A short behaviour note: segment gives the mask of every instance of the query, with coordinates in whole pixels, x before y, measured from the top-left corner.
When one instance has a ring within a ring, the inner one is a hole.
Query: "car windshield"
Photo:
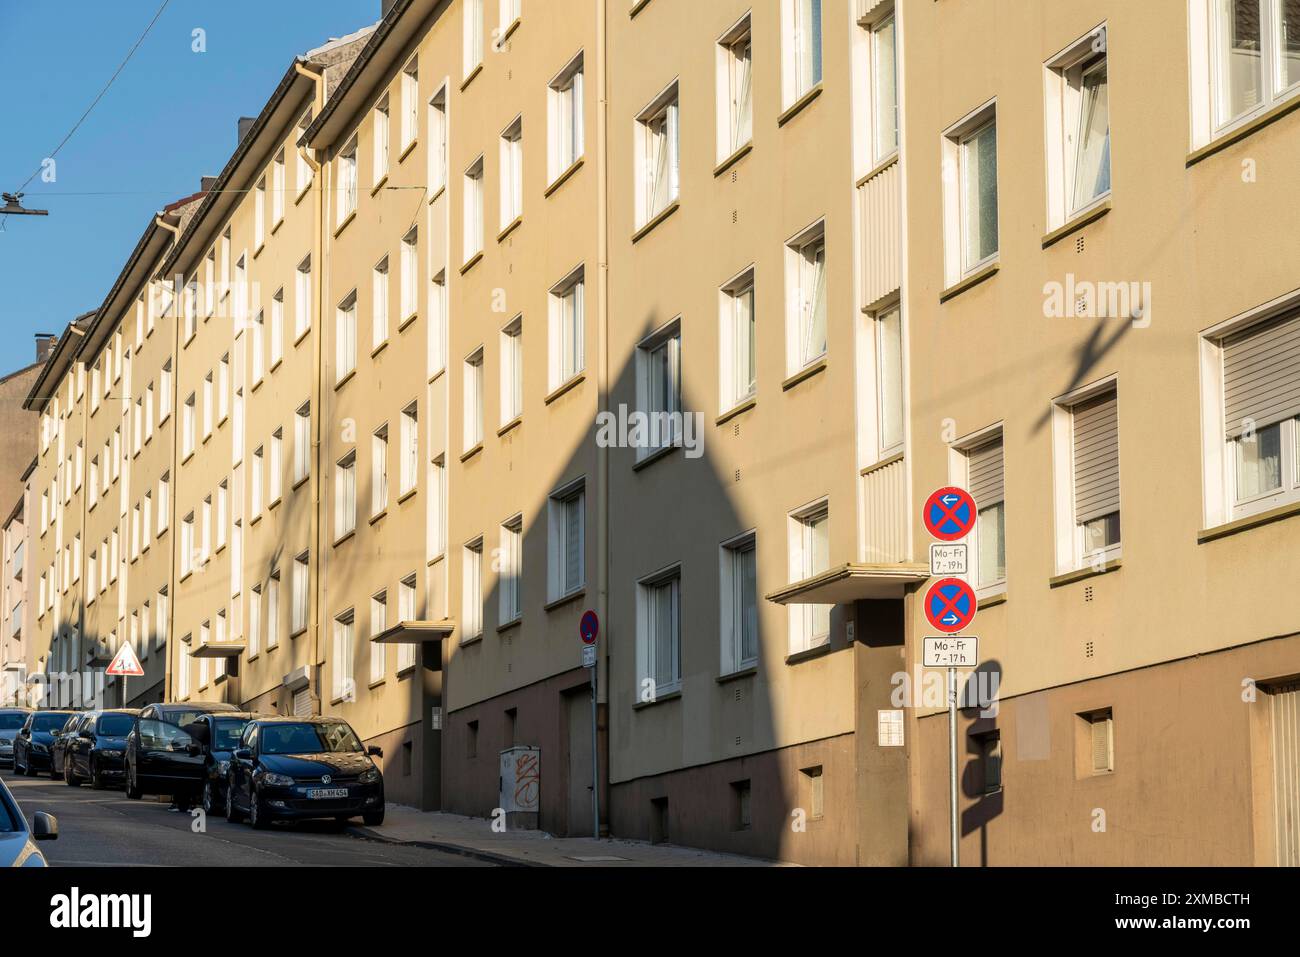
[[[52,732],[62,729],[70,717],[67,713],[44,713],[36,715],[33,719],[32,732]]]
[[[191,724],[208,712],[204,711],[187,709],[159,711],[158,719],[181,728]]]
[[[97,727],[97,732],[102,735],[113,737],[124,737],[129,733],[134,724],[134,716],[127,714],[107,714],[100,717]]]
[[[215,739],[211,745],[214,750],[230,751],[236,748],[248,719],[216,719]]]
[[[330,752],[359,752],[364,749],[352,730],[345,722],[330,723],[292,723],[267,725],[262,727],[260,737],[260,751],[265,754],[310,754]]]
[[[26,714],[21,712],[11,712],[9,713],[0,713],[0,731],[7,730],[17,730],[21,728],[26,718]]]

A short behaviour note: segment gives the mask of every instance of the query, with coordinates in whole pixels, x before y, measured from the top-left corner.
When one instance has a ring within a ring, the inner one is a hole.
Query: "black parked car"
[[[178,806],[184,809],[197,797],[202,786],[204,759],[200,745],[184,728],[203,714],[239,711],[234,705],[214,702],[166,703],[148,705],[140,712],[127,739],[125,757],[126,794],[129,799],[137,799],[144,794],[164,794],[173,796]]]
[[[78,786],[83,779],[89,779],[95,788],[102,788],[110,780],[121,780],[124,776],[124,755],[127,736],[134,728],[139,709],[115,709],[89,713],[70,730],[65,730],[62,736],[64,781],[71,786]]]
[[[78,728],[82,726],[90,713],[73,713],[61,729],[53,733],[50,748],[50,777],[55,780],[61,780],[64,776],[64,763],[68,743]]]
[[[383,757],[379,747],[365,747],[347,723],[335,718],[268,717],[251,719],[231,757],[227,799],[227,819],[235,823],[246,816],[254,828],[263,828],[278,819],[335,818],[339,823],[360,814],[367,826],[377,826],[384,821],[385,805],[382,774],[370,756]]]
[[[14,740],[14,772],[35,776],[38,770],[49,770],[51,763],[51,748],[54,733],[62,729],[72,715],[78,713],[68,710],[35,711],[29,714]]]
[[[13,749],[13,741],[18,732],[22,727],[30,711],[25,708],[2,708],[0,712],[0,764],[7,765],[12,765],[14,760]]]
[[[229,773],[231,754],[238,746],[248,721],[258,715],[247,712],[229,712],[221,711],[201,715],[194,721],[183,728],[199,745],[204,762],[202,768],[201,805],[208,814],[224,814],[226,789]]]

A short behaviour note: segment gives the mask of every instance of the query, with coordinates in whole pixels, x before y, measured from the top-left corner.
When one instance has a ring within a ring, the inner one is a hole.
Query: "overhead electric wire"
[[[143,42],[171,1],[164,0],[151,20],[107,82],[77,121],[46,159],[52,159],[70,139],[83,123],[117,78]],[[43,162],[15,192],[22,192],[41,172],[44,167]]]

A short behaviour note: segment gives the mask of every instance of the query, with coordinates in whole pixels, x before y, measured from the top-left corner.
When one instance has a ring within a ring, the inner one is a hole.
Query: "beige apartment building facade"
[[[959,815],[963,864],[1299,863],[1296,610],[1287,572],[1299,469],[1294,234],[1258,229],[1294,201],[1298,83],[1290,4],[1205,1],[935,4],[927,0],[638,0],[395,0],[376,24],[296,58],[218,176],[152,221],[105,302],[62,336],[27,401],[41,422],[22,513],[28,675],[100,668],[124,640],[134,642],[148,675],[103,689],[111,703],[219,699],[264,712],[340,715],[383,751],[388,800],[578,834],[602,832],[820,865],[947,864],[949,834],[946,702],[921,667],[928,540],[918,506],[940,485],[969,487],[982,513],[969,545],[982,665],[962,678]],[[600,616],[595,706],[577,628],[586,610]]]

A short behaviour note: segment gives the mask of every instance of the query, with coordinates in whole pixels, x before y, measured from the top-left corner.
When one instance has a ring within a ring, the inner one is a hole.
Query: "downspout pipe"
[[[321,503],[323,478],[321,461],[323,404],[322,387],[323,370],[322,365],[323,307],[327,292],[327,266],[325,250],[325,212],[328,166],[319,160],[315,151],[299,145],[300,154],[313,171],[313,189],[317,194],[314,206],[316,245],[312,253],[312,263],[316,273],[312,339],[312,391],[310,413],[312,440],[310,475],[312,510],[308,569],[311,586],[309,604],[309,627],[311,631],[310,663],[313,670],[314,690],[323,714],[325,702],[321,634],[321,616],[324,605],[324,557],[322,553]],[[294,62],[295,71],[315,82],[314,115],[319,116],[325,105],[325,73],[306,69],[301,60]]]
[[[607,111],[608,107],[607,58],[607,16],[605,0],[596,0],[596,74],[599,85],[599,94],[596,125],[598,279],[597,368],[598,411],[607,412],[610,407],[609,326],[609,204]],[[598,443],[596,447],[597,467],[597,614],[606,627],[599,643],[596,670],[599,674],[597,704],[609,699],[608,650],[611,641],[609,593],[610,523],[609,450]],[[598,806],[605,809],[604,818],[608,822],[608,760],[600,761],[600,750],[597,746],[593,759],[603,766],[596,782],[600,790]],[[608,755],[608,729],[605,751]],[[608,834],[607,824],[602,830]]]
[[[171,454],[170,474],[172,483],[176,482],[178,475],[177,453],[179,444],[174,438],[177,419],[177,395],[180,381],[179,370],[180,340],[181,331],[180,310],[182,301],[179,289],[183,287],[183,277],[178,277],[173,281],[173,294],[171,302],[173,317],[173,371],[171,377],[171,393],[168,399],[174,439],[170,442]],[[167,612],[167,633],[164,658],[164,682],[163,701],[172,700],[174,683],[173,652],[177,647],[175,639],[174,616],[176,588],[177,551],[179,536],[173,531],[169,548],[170,555]],[[154,219],[155,225],[172,233],[172,249],[181,237],[179,225],[169,224],[164,216],[157,214]],[[175,484],[170,484],[167,505],[168,513],[168,529],[175,529]]]

